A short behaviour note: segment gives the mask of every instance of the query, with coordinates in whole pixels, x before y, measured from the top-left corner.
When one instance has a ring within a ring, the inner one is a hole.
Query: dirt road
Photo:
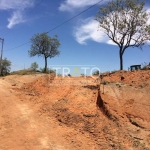
[[[0,78],[0,146],[0,150],[71,150],[99,150],[103,149],[114,150],[121,149],[126,150],[135,149],[148,150],[150,146],[150,129],[149,125],[150,119],[150,101],[149,103],[150,95],[147,93],[150,88],[138,89],[121,84],[121,87],[113,83],[105,84],[105,94],[98,93],[97,87],[92,78],[86,79],[80,78],[79,80],[71,79],[70,80],[73,84],[62,85],[62,81],[68,82],[68,80],[56,79],[52,80],[47,76],[41,74],[35,75],[18,76],[16,75]],[[96,105],[97,101],[100,101],[102,105],[98,107]],[[56,84],[51,83],[58,83]]]
[[[59,150],[64,149],[62,150],[77,149],[89,149],[89,145],[92,149],[91,140],[81,134],[81,135],[74,129],[66,127],[60,124],[54,116],[44,115],[44,107],[39,109],[34,107],[32,103],[28,103],[30,99],[25,99],[29,97],[22,93],[20,94],[17,89],[21,87],[25,83],[31,82],[37,78],[39,78],[39,76],[25,76],[19,77],[21,76],[14,76],[12,77],[0,78],[0,89],[1,87],[0,96],[0,108],[1,112],[0,119],[0,150],[32,150],[30,149],[39,150]],[[46,104],[45,98],[48,102],[52,98],[47,98],[45,96],[44,100]],[[82,141],[86,141],[87,143],[82,145]],[[73,145],[79,145],[80,148],[77,148]],[[70,141],[66,138],[73,139]]]

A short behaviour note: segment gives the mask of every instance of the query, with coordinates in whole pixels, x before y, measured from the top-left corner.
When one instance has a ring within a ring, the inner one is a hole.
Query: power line
[[[44,0],[41,0],[29,13],[27,13],[27,15],[31,14],[42,2]]]
[[[67,23],[77,17],[90,9],[94,7],[98,4],[104,0],[102,0],[93,5],[89,7],[83,11],[69,19],[57,26],[45,33],[48,33],[54,30]]]
[[[104,0],[100,0],[100,1],[89,7],[76,15],[67,20],[60,24],[50,30],[44,33],[48,33],[60,27],[65,24],[74,19],[80,15],[84,13],[90,9],[94,7],[98,4],[102,2]],[[27,42],[26,42],[13,48],[6,50],[9,51],[7,50],[12,50],[23,46],[31,42],[29,41]]]
[[[10,51],[10,50],[18,48],[23,46],[31,42],[29,40],[28,42],[21,44],[13,48],[6,50],[4,51]]]

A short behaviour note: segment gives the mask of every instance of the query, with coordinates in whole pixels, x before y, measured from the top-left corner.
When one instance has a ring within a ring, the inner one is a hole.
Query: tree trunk
[[[120,70],[123,70],[123,56],[121,48],[119,52],[120,60]]]
[[[47,68],[47,57],[45,57],[45,66],[44,71],[46,74]]]

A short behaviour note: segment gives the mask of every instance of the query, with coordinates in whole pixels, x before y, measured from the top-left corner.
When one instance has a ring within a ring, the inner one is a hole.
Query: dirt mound
[[[145,87],[150,86],[150,70],[146,70],[132,71],[126,71],[122,70],[124,71],[118,71],[114,73],[105,75],[104,77],[104,81],[105,80],[109,82],[118,82],[132,86],[137,87],[141,87],[141,88]]]
[[[9,94],[12,98],[10,102],[10,97],[3,97],[8,93],[1,94],[4,99],[0,99],[2,112],[0,128],[0,140],[3,142],[0,145],[0,149],[21,149],[34,149],[38,150],[45,149],[59,149],[68,150],[70,149],[75,150],[79,149],[84,150],[99,150],[103,149],[110,150],[131,150],[129,149],[138,150],[150,150],[150,126],[149,128],[150,120],[150,96],[149,89],[150,91],[149,81],[150,71],[133,71],[135,72],[120,71],[103,77],[106,84],[102,84],[99,88],[97,81],[90,77],[86,78],[81,77],[75,78],[74,77],[68,78],[56,78],[52,75],[44,75],[31,81],[28,83],[24,83],[21,87],[16,84],[16,86],[9,86],[10,89]],[[9,138],[9,144],[13,146],[11,148],[6,144]],[[13,139],[20,142],[18,143],[12,144]],[[147,86],[139,87],[146,82]],[[8,102],[11,104],[8,110],[7,109]],[[12,84],[16,83],[17,78],[15,78]],[[9,80],[5,80],[1,82],[11,81],[9,76]],[[29,80],[32,76],[28,76]],[[22,81],[20,77],[18,81]],[[19,136],[15,133],[19,132]],[[9,125],[13,124],[13,126],[7,126]],[[8,136],[1,136],[6,134]]]
[[[49,87],[52,82],[54,79],[54,75],[52,74],[48,75],[45,75],[37,79],[32,82],[25,84],[23,84],[25,85],[21,88],[25,90],[23,91],[30,92],[30,95],[35,96],[43,95],[49,92]]]
[[[149,75],[149,71],[138,71],[130,72],[124,71],[120,71],[106,76],[103,79],[109,83],[104,86],[105,91],[103,95],[102,87],[100,88],[102,92],[98,92],[98,88],[96,83],[94,82],[92,78],[66,78],[64,79],[60,78],[51,80],[51,84],[47,84],[49,79],[47,76],[42,77],[29,84],[25,85],[27,91],[27,87],[29,92],[34,91],[34,93],[41,93],[36,101],[42,99],[38,105],[39,109],[38,112],[42,115],[54,116],[57,120],[61,126],[66,126],[66,127],[75,129],[84,134],[89,134],[90,138],[96,140],[93,145],[97,144],[100,149],[112,149],[109,147],[113,147],[116,149],[122,148],[123,149],[128,149],[129,145],[136,149],[142,149],[147,147],[149,138],[147,138],[150,132],[145,131],[150,129],[148,125],[150,120],[149,116],[150,114],[148,105],[149,105],[148,98],[149,100],[149,95],[145,96],[145,100],[141,101],[142,97],[146,94],[146,89],[148,86],[142,88],[142,93],[131,87],[136,87],[142,84],[141,76],[145,76],[142,80],[147,83],[149,82],[147,74]],[[140,134],[134,134],[135,130],[140,130]],[[144,140],[144,144],[140,140],[139,144],[137,138]],[[124,142],[129,144],[125,145],[123,144]],[[49,96],[49,100],[45,98]],[[144,109],[142,107],[147,104]],[[139,112],[139,108],[143,112]],[[35,102],[35,97],[33,97],[33,98]],[[133,76],[135,76],[133,81]],[[130,85],[132,82],[132,86]]]

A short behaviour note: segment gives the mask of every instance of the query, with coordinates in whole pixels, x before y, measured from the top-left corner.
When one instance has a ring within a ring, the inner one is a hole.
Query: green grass
[[[10,75],[26,75],[35,74],[39,71],[28,70],[30,69],[23,69],[25,70],[21,70],[15,71],[10,73]]]

